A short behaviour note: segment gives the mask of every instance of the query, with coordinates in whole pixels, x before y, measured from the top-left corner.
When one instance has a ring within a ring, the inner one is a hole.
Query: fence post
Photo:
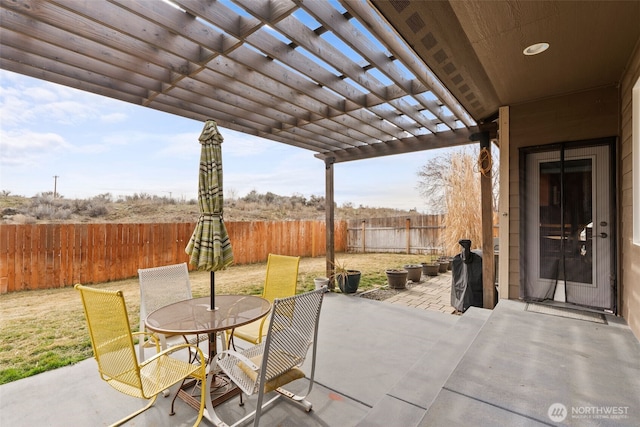
[[[411,246],[411,231],[410,233],[411,227],[411,220],[410,218],[406,218],[405,229],[406,227],[406,253],[408,254],[412,253],[410,252]]]
[[[362,241],[361,245],[362,245],[361,251],[362,249],[362,253],[366,253],[366,232],[365,234],[366,226],[366,220],[362,220],[361,227]]]

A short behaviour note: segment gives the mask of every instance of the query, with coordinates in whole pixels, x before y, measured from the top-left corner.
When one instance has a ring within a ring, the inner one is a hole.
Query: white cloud
[[[128,117],[127,114],[126,114],[119,112],[115,112],[113,113],[105,114],[100,116],[100,118],[101,122],[110,124],[122,122],[126,121]]]
[[[36,104],[52,102],[58,101],[61,97],[50,87],[32,86],[24,88],[23,94]]]
[[[224,139],[222,146],[223,154],[232,157],[243,157],[259,155],[259,154],[279,148],[276,143],[262,138],[244,134],[232,130],[220,128],[220,132]]]
[[[66,125],[75,125],[89,121],[106,118],[108,123],[124,120],[127,116],[120,112],[122,108],[122,102],[64,86],[46,82],[6,71],[0,69],[0,107],[3,119],[3,126],[31,123],[35,121],[61,124]],[[110,113],[112,109],[118,111]]]
[[[157,147],[162,147],[154,153],[157,157],[170,158],[179,158],[183,159],[188,158],[194,158],[199,159],[199,155],[201,148],[201,146],[198,141],[199,133],[181,133],[179,134],[154,136],[155,143]]]
[[[4,129],[15,126],[21,123],[25,123],[31,119],[31,115],[29,113],[30,104],[25,100],[15,95],[12,90],[3,90],[0,94],[0,116],[2,119],[1,124]]]
[[[3,166],[22,165],[30,165],[37,164],[39,159],[50,156],[57,151],[63,149],[72,147],[62,136],[52,133],[39,133],[26,130],[18,131],[6,131],[0,128],[0,162]]]
[[[59,123],[67,125],[76,125],[99,117],[99,113],[92,104],[83,102],[67,100],[68,101],[60,101],[39,105],[33,107],[34,113],[36,117],[46,117]]]

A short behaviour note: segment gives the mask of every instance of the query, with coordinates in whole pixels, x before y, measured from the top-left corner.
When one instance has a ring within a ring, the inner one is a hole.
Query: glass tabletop
[[[247,295],[216,295],[215,299],[217,310],[210,310],[210,297],[198,298],[177,302],[158,309],[149,314],[145,321],[147,328],[152,331],[165,334],[176,334],[183,335],[205,333],[211,333],[231,329],[252,322],[268,314],[271,306],[269,302],[262,297]]]

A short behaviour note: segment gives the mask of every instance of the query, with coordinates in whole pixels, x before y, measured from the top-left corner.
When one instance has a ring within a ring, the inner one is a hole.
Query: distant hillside
[[[19,196],[0,195],[0,217],[2,223],[66,223],[125,222],[129,223],[152,222],[192,222],[197,220],[199,213],[198,205],[196,200],[183,201],[172,198],[140,194],[115,200],[111,194],[104,194],[88,199],[67,199],[59,196],[54,198],[52,193],[43,193],[31,198]],[[325,219],[324,197],[314,196],[307,198],[301,195],[282,196],[272,193],[260,194],[254,191],[241,198],[225,199],[224,216],[227,221],[273,220],[273,221],[310,219],[321,220]],[[388,217],[412,214],[408,211],[389,208],[356,207],[349,203],[336,208],[335,219],[347,219]]]

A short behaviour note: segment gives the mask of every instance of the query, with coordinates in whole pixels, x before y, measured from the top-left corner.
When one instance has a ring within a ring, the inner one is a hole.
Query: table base
[[[211,400],[213,407],[217,406],[230,399],[241,394],[241,390],[227,377],[222,374],[216,374],[212,377],[215,379],[211,382],[210,392]],[[187,382],[179,389],[177,397],[178,397],[196,410],[199,410],[200,406],[200,399],[198,394],[193,395],[189,392],[193,392],[193,388],[197,386],[197,380],[192,380]]]

